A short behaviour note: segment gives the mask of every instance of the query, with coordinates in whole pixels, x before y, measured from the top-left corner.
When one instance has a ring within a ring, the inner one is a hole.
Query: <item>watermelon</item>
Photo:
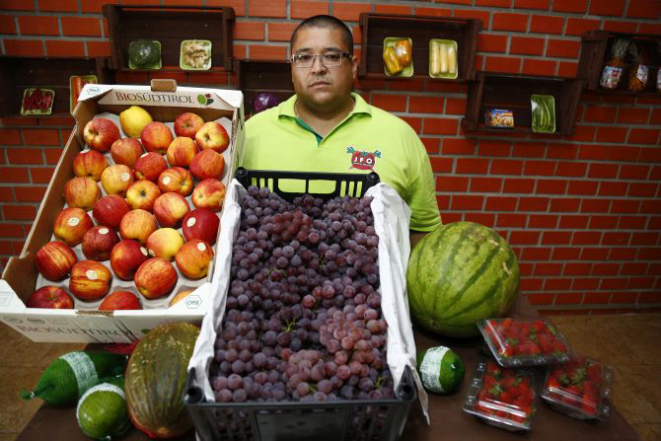
[[[108,440],[117,439],[132,427],[128,415],[125,394],[121,387],[123,383],[120,378],[99,384],[88,390],[80,399],[76,411],[76,416],[79,426],[84,433],[91,438],[99,440]]]
[[[193,426],[183,400],[188,365],[199,331],[199,327],[186,323],[169,323],[154,328],[138,343],[128,363],[125,380],[125,390],[129,416],[134,425],[152,438],[172,438],[187,432]]]
[[[455,392],[458,389],[465,375],[465,366],[462,360],[455,352],[448,348],[443,346],[439,346],[430,348],[417,354],[417,367],[423,386],[429,391],[442,394]]]
[[[411,253],[407,271],[407,288],[411,314],[415,322],[431,331],[445,336],[465,338],[479,335],[476,323],[484,319],[502,316],[508,312],[515,300],[518,291],[520,275],[516,256],[505,240],[490,228],[473,222],[461,221],[445,225],[424,237]]]

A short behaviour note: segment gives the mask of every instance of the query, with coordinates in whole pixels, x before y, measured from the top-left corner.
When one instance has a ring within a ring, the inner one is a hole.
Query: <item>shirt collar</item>
[[[350,113],[347,118],[352,116],[355,114],[366,114],[371,116],[371,106],[358,94],[352,91],[351,96],[354,98],[355,104],[353,109]],[[279,106],[279,110],[278,117],[283,116],[290,117],[295,119],[296,117],[294,106],[298,97],[294,93],[294,95],[284,102]]]

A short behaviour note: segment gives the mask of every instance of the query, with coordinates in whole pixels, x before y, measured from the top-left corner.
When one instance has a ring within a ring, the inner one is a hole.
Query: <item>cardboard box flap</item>
[[[243,100],[243,92],[236,90],[210,90],[205,88],[177,87],[176,92],[153,91],[149,86],[137,86],[123,85],[119,86],[96,84],[86,84],[83,89],[78,100],[85,101],[96,99],[100,105],[140,105],[144,106],[155,105],[165,105],[175,107],[184,107],[205,109],[209,108],[214,109],[232,111],[241,107]]]

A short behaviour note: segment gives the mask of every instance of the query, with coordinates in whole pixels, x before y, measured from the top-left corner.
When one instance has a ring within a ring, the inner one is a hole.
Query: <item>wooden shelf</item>
[[[556,132],[552,134],[538,134],[542,136],[559,136],[572,134],[580,95],[584,87],[584,80],[572,78],[541,77],[483,72],[478,72],[475,81],[470,81],[465,116],[462,122],[462,126],[467,132],[484,131],[502,133],[505,137],[509,133],[533,133],[531,129],[532,116],[531,109],[531,94],[553,95],[555,100],[556,114]],[[496,129],[485,126],[484,121],[484,114],[489,109],[507,109],[513,111],[515,124],[514,129]]]
[[[237,72],[237,82],[238,88],[244,93],[244,99],[245,113],[250,114],[253,108],[253,100],[256,95],[263,92],[268,92],[274,94],[281,102],[291,97],[294,93],[291,74],[291,66],[288,62],[260,60],[237,60],[235,68]]]
[[[647,95],[659,95],[656,86],[657,77],[661,64],[661,52],[657,49],[657,45],[661,45],[661,35],[624,33],[596,30],[585,32],[582,36],[582,44],[581,55],[578,68],[578,77],[587,80],[586,89],[607,94],[636,96]],[[603,88],[599,85],[604,65],[611,59],[611,49],[615,40],[622,37],[632,39],[640,48],[647,49],[649,73],[647,88],[642,92],[631,92],[626,89],[629,74],[633,64],[629,59],[625,58],[625,65],[618,89],[613,90]]]
[[[477,35],[482,26],[481,21],[472,19],[463,19],[421,16],[416,17],[383,14],[361,13],[360,20],[362,45],[361,60],[358,73],[360,77],[375,78],[399,79],[404,77],[391,77],[385,75],[382,56],[384,39],[388,37],[407,37],[412,38],[414,74],[411,78],[427,78],[437,81],[462,81],[474,79],[475,73],[475,56],[477,45]],[[455,40],[458,46],[458,78],[454,80],[434,79],[429,76],[429,43],[432,38]]]
[[[212,68],[218,68],[228,71],[232,71],[232,28],[235,17],[233,8],[227,7],[208,7],[200,8],[184,6],[133,6],[108,4],[103,6],[103,13],[108,22],[111,46],[111,68],[116,69],[128,69],[128,60],[127,51],[130,42],[137,39],[155,39],[161,42],[161,58],[163,66],[178,66],[179,62],[181,41],[188,39],[204,39],[212,41]]]
[[[52,116],[70,116],[70,95],[69,78],[74,75],[96,75],[100,83],[106,82],[109,73],[104,69],[104,59],[54,58],[0,57],[0,116],[20,116],[23,93],[26,88],[35,87],[51,89],[55,91],[55,98],[52,111]],[[46,118],[50,115],[37,115],[42,118]],[[29,115],[34,118],[36,115]]]

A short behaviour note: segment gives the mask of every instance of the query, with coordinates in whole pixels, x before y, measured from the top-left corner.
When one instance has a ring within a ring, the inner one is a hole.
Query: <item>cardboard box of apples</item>
[[[240,91],[190,88],[177,88],[173,81],[163,81],[153,86],[85,85],[74,113],[76,124],[61,156],[21,255],[10,259],[0,281],[0,320],[35,341],[66,342],[130,343],[157,325],[170,321],[186,321],[199,323],[211,304],[211,277],[217,263],[215,259],[220,216],[225,193],[243,148],[243,97]]]

